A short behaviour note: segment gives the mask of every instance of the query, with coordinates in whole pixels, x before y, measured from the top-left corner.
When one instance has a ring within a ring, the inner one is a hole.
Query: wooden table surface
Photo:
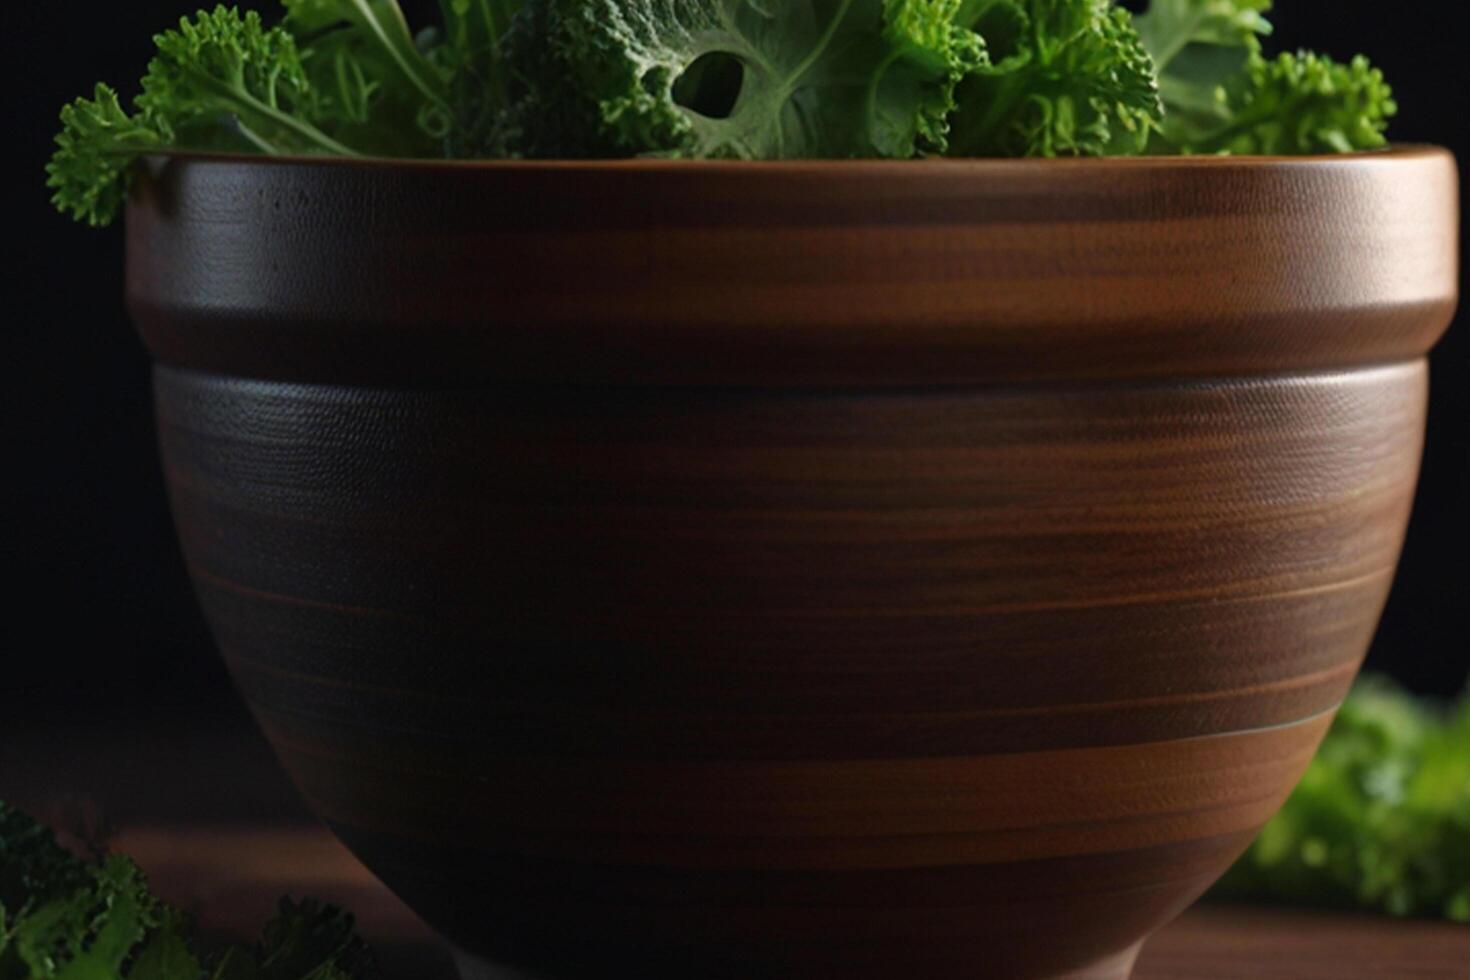
[[[452,978],[447,955],[431,931],[411,914],[325,831],[312,827],[248,828],[139,828],[122,832],[116,840],[117,849],[135,856],[150,873],[158,891],[195,912],[208,932],[240,938],[252,937],[281,893],[311,894],[337,901],[355,912],[365,935],[380,949],[388,976],[432,980]],[[1137,980],[1301,980],[1358,978],[1470,978],[1470,927],[1367,916],[1208,905],[1192,910],[1156,937],[1145,950],[1136,974]]]
[[[195,914],[203,930],[226,939],[254,940],[281,894],[319,897],[351,908],[391,980],[454,980],[448,954],[438,939],[304,812],[258,734],[242,718],[211,715],[208,725],[182,736],[169,729],[135,731],[121,738],[114,724],[47,723],[0,736],[0,796],[56,822],[75,823],[79,814],[99,814],[115,850],[132,855],[150,873],[156,891]],[[1375,916],[1207,905],[1194,908],[1152,940],[1140,961],[1135,980],[1316,980],[1470,978],[1470,927],[1437,922],[1399,921]]]

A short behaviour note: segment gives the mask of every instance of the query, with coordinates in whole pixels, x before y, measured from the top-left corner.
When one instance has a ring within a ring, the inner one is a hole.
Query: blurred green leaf
[[[1366,678],[1351,693],[1323,745],[1294,794],[1216,891],[1223,896],[1312,906],[1361,907],[1400,916],[1434,916],[1470,923],[1470,696],[1454,706],[1419,700],[1382,678]]]
[[[133,862],[119,855],[87,861],[60,848],[52,834],[32,818],[0,801],[0,980],[370,980],[377,972],[349,914],[316,901],[283,899],[254,951],[229,949],[214,957],[208,970],[193,948],[186,917],[150,894],[145,876]]]

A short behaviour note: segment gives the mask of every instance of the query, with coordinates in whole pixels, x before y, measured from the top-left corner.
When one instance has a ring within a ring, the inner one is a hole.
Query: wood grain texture
[[[428,163],[159,159],[131,211],[128,292],[135,318],[159,360],[233,375],[382,384],[507,381],[745,385],[890,385],[1265,373],[1405,360],[1423,355],[1449,321],[1458,282],[1458,187],[1454,160],[1441,149],[1406,148],[1370,154],[1310,159],[1152,159],[745,164],[638,161],[630,163]]]
[[[334,165],[197,160],[160,164],[130,213],[130,299],[155,354],[159,429],[174,511],[196,586],[233,673],[306,799],[388,885],[465,949],[551,977],[1126,977],[1142,940],[1209,887],[1280,804],[1311,757],[1370,642],[1402,544],[1423,440],[1427,352],[1454,306],[1454,167],[1446,155],[1426,150],[1317,161],[755,167]]]

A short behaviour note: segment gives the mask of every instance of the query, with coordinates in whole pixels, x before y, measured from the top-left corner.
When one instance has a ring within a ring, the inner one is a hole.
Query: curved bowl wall
[[[1240,853],[1297,782],[1359,666],[1393,577],[1415,486],[1425,416],[1425,356],[1456,304],[1456,171],[1445,153],[1410,149],[1334,160],[772,165],[409,165],[192,158],[155,161],[130,210],[130,303],[155,356],[160,439],[180,535],[203,604],[239,685],[309,803],[377,874],[470,955],[549,977],[1126,977],[1140,942],[1199,895]]]

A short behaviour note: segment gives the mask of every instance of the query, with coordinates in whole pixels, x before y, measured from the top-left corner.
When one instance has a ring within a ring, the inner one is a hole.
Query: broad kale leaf
[[[983,60],[981,40],[955,24],[959,0],[602,0],[542,0],[553,9],[542,15],[563,70],[595,108],[608,140],[624,152],[748,159],[910,157],[922,149],[943,150],[953,90],[958,80]]]
[[[1271,8],[1271,0],[1152,0],[1149,10],[1135,19],[1136,26],[1158,69],[1161,92],[1168,110],[1164,127],[1166,133],[1205,132],[1229,122],[1230,109],[1225,100],[1226,89],[1242,80],[1254,55],[1260,51],[1259,37],[1270,33],[1272,28],[1264,14]]]
[[[953,125],[951,152],[959,156],[1037,156],[1135,154],[1141,152],[1163,114],[1154,68],[1127,11],[1114,6],[1111,0],[966,0],[961,20],[987,40],[991,62],[962,83],[957,94],[959,109]]]
[[[1272,0],[1151,0],[1148,10],[1135,18],[1135,25],[1146,48],[1156,63],[1165,97],[1171,104],[1192,90],[1209,90],[1232,79],[1244,69],[1248,52],[1258,48],[1258,38],[1272,33],[1271,23],[1263,16],[1272,8]]]
[[[1152,0],[1149,10],[1135,19],[1141,36],[1158,68],[1166,112],[1163,126],[1150,148],[1157,153],[1295,154],[1347,152],[1384,146],[1387,122],[1398,110],[1384,76],[1360,56],[1345,65],[1311,52],[1285,53],[1273,59],[1264,56],[1261,39],[1272,31],[1264,15],[1272,8],[1271,0]]]

